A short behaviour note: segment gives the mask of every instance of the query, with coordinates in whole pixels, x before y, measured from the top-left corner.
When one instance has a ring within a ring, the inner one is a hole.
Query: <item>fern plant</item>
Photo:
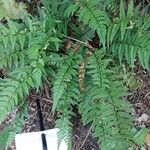
[[[26,99],[31,89],[35,89],[39,92],[42,87],[42,84],[46,81],[52,89],[53,108],[52,112],[57,115],[56,125],[59,129],[58,135],[59,145],[63,139],[68,145],[68,149],[72,149],[72,134],[73,124],[72,119],[76,114],[73,108],[77,108],[81,116],[82,123],[91,125],[93,137],[97,137],[101,150],[111,150],[116,149],[118,150],[127,149],[134,146],[134,133],[132,132],[133,124],[133,118],[131,114],[131,104],[122,98],[128,94],[125,82],[120,76],[116,70],[122,64],[133,67],[136,59],[140,61],[143,67],[149,69],[149,48],[150,36],[149,32],[150,26],[147,8],[142,9],[139,5],[135,6],[133,0],[131,0],[126,7],[123,0],[119,1],[111,0],[94,0],[90,1],[84,0],[71,1],[67,0],[64,1],[60,0],[51,1],[47,0],[42,0],[43,6],[38,8],[39,12],[35,17],[28,14],[21,20],[7,18],[7,23],[0,23],[0,69],[6,70],[5,79],[0,79],[0,124],[11,111]],[[0,135],[0,145],[7,145],[5,140],[1,140],[6,132],[6,139],[10,140],[8,133],[10,128],[8,126]],[[14,124],[13,128],[15,133],[18,129]]]
[[[25,3],[18,3],[14,1],[16,0],[0,0],[0,20],[4,18],[23,18],[26,13],[27,13],[25,9],[27,7],[23,4]]]

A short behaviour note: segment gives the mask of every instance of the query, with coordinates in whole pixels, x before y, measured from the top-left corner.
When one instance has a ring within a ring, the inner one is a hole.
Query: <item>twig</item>
[[[32,97],[33,99],[29,105],[29,109],[30,108],[32,107],[32,103],[33,105],[36,99],[35,98],[35,97]]]
[[[90,48],[93,49],[93,47],[85,42],[82,41],[71,37],[67,36],[63,34],[63,36],[67,38],[68,39],[72,40],[85,45]]]
[[[43,97],[42,100],[48,102],[53,103],[52,100],[51,100],[48,98]]]
[[[80,150],[84,145],[91,131],[92,127],[92,125],[89,129],[87,134],[82,144],[79,149]]]
[[[146,0],[147,3],[150,4],[149,0]]]
[[[50,99],[50,95],[49,91],[50,91],[48,86],[46,82],[44,85],[44,87],[45,93],[47,98]]]

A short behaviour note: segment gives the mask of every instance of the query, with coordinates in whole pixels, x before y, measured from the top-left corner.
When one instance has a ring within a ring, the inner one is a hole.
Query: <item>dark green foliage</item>
[[[108,43],[108,50],[112,51],[114,56],[118,56],[120,62],[121,64],[123,60],[127,60],[128,64],[129,64],[134,67],[134,62],[138,55],[138,57],[142,66],[148,69],[149,69],[150,57],[149,50],[150,52],[149,46],[150,38],[149,33],[150,35],[149,29],[150,17],[145,15],[147,13],[146,9],[143,9],[143,13],[141,17],[140,5],[138,5],[135,9],[134,6],[133,1],[131,0],[129,4],[128,5],[128,9],[129,10],[125,11],[125,7],[123,1],[121,1],[120,6],[120,13],[118,18],[116,17],[110,25],[108,31],[107,35]],[[127,59],[123,59],[124,56]]]
[[[52,89],[53,107],[52,112],[57,114],[57,118],[56,125],[59,129],[58,135],[59,139],[59,144],[63,139],[68,144],[70,150],[72,143],[72,129],[73,127],[72,118],[76,115],[73,110],[75,107],[78,108],[83,123],[91,125],[93,136],[97,138],[102,150],[111,150],[115,149],[120,150],[126,149],[133,146],[134,142],[132,128],[133,119],[131,115],[131,105],[122,98],[128,94],[125,85],[125,81],[120,77],[121,73],[116,71],[120,64],[129,65],[133,68],[135,60],[139,60],[143,67],[149,69],[150,57],[149,49],[150,39],[150,20],[148,14],[148,6],[143,9],[140,5],[135,6],[132,0],[126,6],[124,1],[106,0],[79,0],[75,1],[65,0],[43,0],[43,7],[39,8],[39,12],[37,16],[33,17],[28,15],[22,20],[8,20],[6,24],[0,23],[0,67],[7,71],[7,78],[0,80],[0,123],[4,120],[8,112],[19,106],[28,95],[31,89],[39,90],[44,82],[50,83]],[[1,134],[6,134],[7,140],[9,136],[10,127]],[[1,141],[0,145],[6,145],[6,141]],[[115,63],[117,59],[121,63]],[[11,127],[16,131],[16,127]],[[20,122],[21,120],[17,121],[17,116],[15,121]]]
[[[5,127],[3,131],[0,134],[0,149],[4,150],[3,149],[7,150],[9,145],[12,141],[13,140],[14,140],[16,134],[21,132],[22,129],[24,125],[25,121],[26,120],[28,116],[27,113],[28,115],[27,110],[27,106],[26,102],[23,102],[23,103],[19,105],[19,108],[22,110],[18,112],[14,120],[13,119],[13,123],[9,124],[9,126]]]
[[[73,53],[69,55],[68,58],[64,58],[65,60],[62,65],[58,71],[57,75],[56,73],[56,78],[54,79],[53,88],[53,100],[54,98],[53,108],[54,112],[56,108],[58,104],[58,103],[64,93],[67,92],[66,94],[69,94],[66,90],[70,87],[74,89],[69,89],[72,90],[75,92],[74,87],[75,89],[79,89],[77,87],[71,86],[77,83],[72,83],[70,86],[70,82],[72,82],[77,75],[78,74],[77,71],[77,64],[79,60],[75,53]],[[71,95],[72,96],[73,96],[73,92]],[[70,103],[72,102],[70,101],[69,101]],[[66,95],[68,96],[70,95],[68,95]]]
[[[76,4],[72,5],[67,9],[66,14],[68,15],[72,14],[77,10],[78,10],[79,16],[79,21],[83,21],[84,24],[88,24],[90,28],[96,31],[99,36],[101,40],[101,42],[105,48],[106,31],[106,26],[108,23],[108,18],[106,12],[102,10],[98,9],[99,2],[98,0],[96,1],[97,0],[87,2],[86,0],[82,0],[80,1],[78,2],[80,3],[74,3]]]
[[[82,115],[84,124],[92,123],[92,128],[94,132],[94,136],[99,138],[99,143],[101,143],[102,149],[106,150],[113,149],[123,149],[126,147],[128,147],[131,141],[132,137],[132,131],[131,133],[132,125],[132,117],[128,114],[131,112],[129,104],[120,97],[122,97],[126,95],[125,89],[122,81],[117,81],[117,77],[112,70],[108,69],[108,67],[110,60],[108,59],[103,59],[101,55],[100,51],[97,50],[94,55],[89,58],[89,63],[87,66],[87,70],[88,68],[87,74],[91,76],[92,77],[88,79],[91,79],[90,84],[88,84],[86,89],[85,92],[82,103],[80,105],[80,111]]]

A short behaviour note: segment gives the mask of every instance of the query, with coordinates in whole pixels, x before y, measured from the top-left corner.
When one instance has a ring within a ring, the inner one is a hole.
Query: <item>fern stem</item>
[[[70,37],[63,34],[60,34],[63,36],[68,39],[72,40],[85,45],[86,46],[91,49],[93,49],[93,47],[87,43],[83,41]]]
[[[85,138],[83,141],[83,142],[80,147],[79,150],[83,147],[87,139],[88,138],[90,133],[92,129],[92,125],[89,129]]]

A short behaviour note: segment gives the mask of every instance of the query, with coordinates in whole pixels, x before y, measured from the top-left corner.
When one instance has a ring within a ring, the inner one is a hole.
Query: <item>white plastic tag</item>
[[[16,146],[16,150],[43,150],[42,144],[41,135],[43,132],[46,136],[46,138],[47,146],[48,150],[57,150],[58,142],[57,134],[58,130],[59,129],[50,129],[52,130],[47,130],[40,132],[35,132],[27,133],[17,134],[15,138]],[[63,141],[62,140],[59,150],[67,150],[67,144]]]

